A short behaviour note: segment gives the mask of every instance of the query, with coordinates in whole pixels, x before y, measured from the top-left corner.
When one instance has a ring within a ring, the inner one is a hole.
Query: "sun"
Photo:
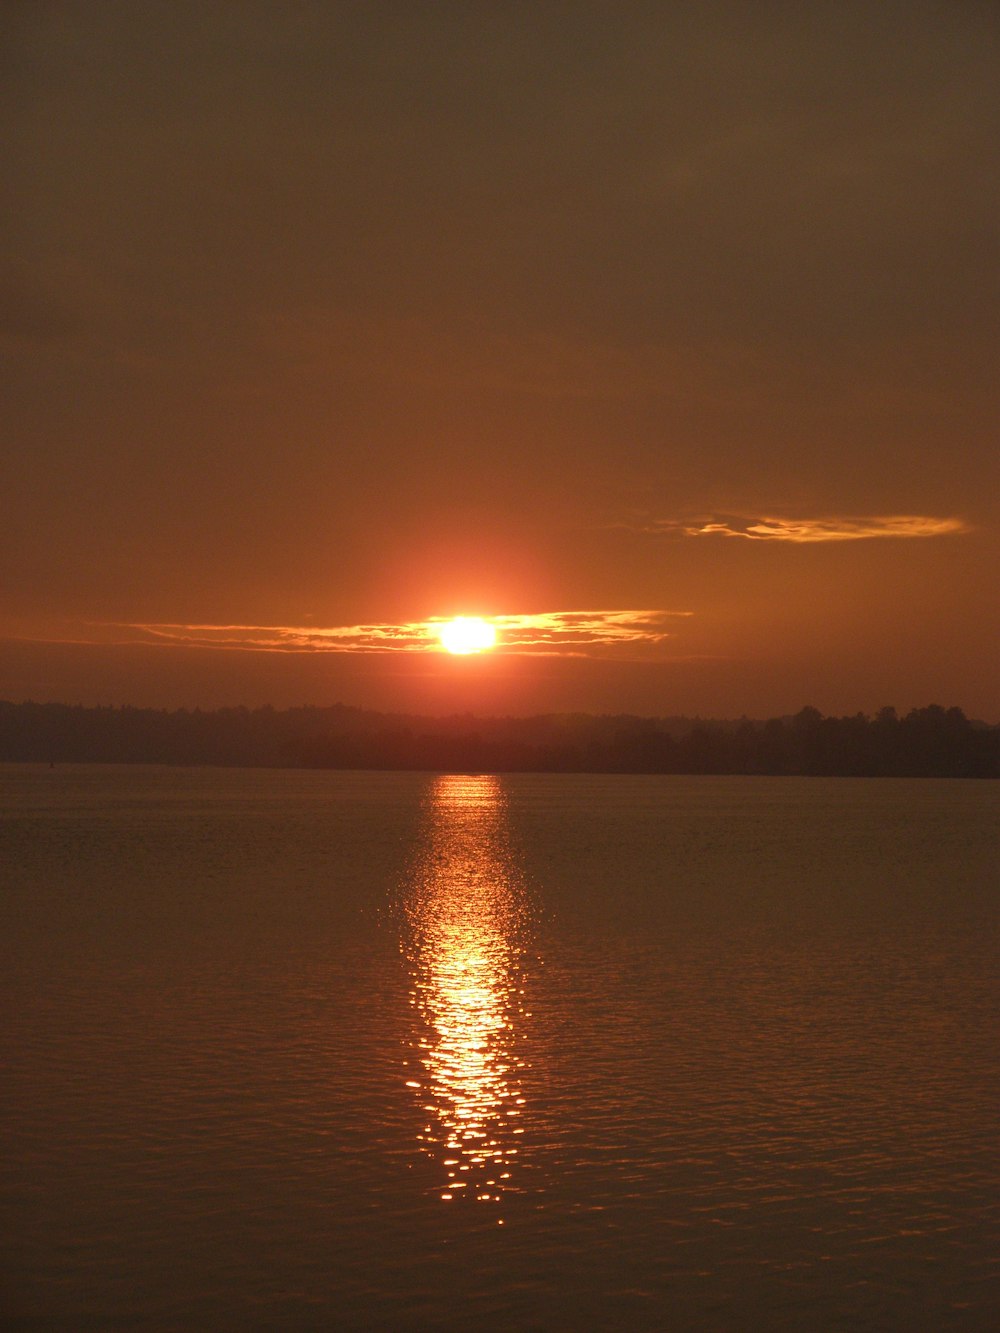
[[[443,647],[450,653],[458,655],[467,655],[481,652],[493,648],[497,640],[495,627],[482,618],[460,616],[440,626],[438,633]]]

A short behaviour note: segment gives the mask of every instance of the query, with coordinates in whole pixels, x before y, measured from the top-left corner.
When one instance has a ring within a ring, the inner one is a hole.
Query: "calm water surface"
[[[13,766],[0,768],[2,1032],[2,1317],[12,1328],[308,1328],[989,1329],[1000,1326],[996,916],[1000,784],[931,781],[569,776],[464,776]]]

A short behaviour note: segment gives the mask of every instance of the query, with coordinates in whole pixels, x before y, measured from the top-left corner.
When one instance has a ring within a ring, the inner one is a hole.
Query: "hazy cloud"
[[[65,339],[77,330],[78,320],[69,307],[64,295],[39,282],[34,282],[12,265],[5,265],[0,271],[0,339],[46,344]]]

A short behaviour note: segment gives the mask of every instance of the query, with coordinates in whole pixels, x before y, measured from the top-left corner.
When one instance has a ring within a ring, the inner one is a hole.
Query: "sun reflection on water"
[[[441,1199],[495,1204],[514,1186],[525,1108],[517,1041],[524,1010],[522,965],[527,924],[527,903],[509,847],[504,790],[497,777],[448,775],[436,778],[428,801],[425,839],[406,895],[404,944],[411,970],[410,1001],[418,1017],[417,1049],[408,1081],[426,1115],[419,1134],[422,1150],[441,1162]]]

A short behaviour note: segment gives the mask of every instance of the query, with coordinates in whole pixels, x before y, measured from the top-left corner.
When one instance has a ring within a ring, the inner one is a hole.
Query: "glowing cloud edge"
[[[92,643],[125,643],[221,650],[290,653],[447,653],[441,641],[442,628],[455,620],[455,616],[433,616],[425,620],[399,623],[375,622],[349,626],[287,626],[238,624],[118,623],[90,626]],[[672,636],[670,622],[692,616],[692,611],[640,610],[581,610],[480,616],[496,631],[496,641],[489,653],[565,656],[603,655],[617,650],[661,645]]]
[[[906,514],[902,515],[847,516],[830,516],[803,518],[725,515],[693,521],[666,519],[636,525],[636,530],[653,534],[686,537],[720,537],[794,544],[824,543],[880,539],[923,539],[970,532],[973,528],[962,518]]]

